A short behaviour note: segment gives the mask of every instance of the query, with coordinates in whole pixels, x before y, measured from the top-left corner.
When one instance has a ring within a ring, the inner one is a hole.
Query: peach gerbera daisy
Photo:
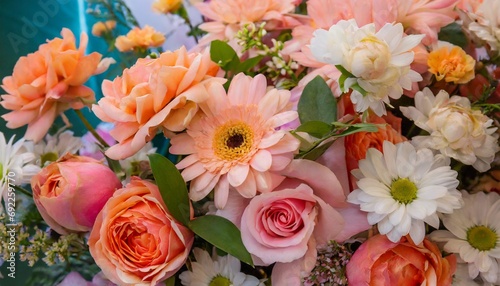
[[[266,78],[262,75],[258,75],[254,78],[239,73],[234,78],[226,95],[223,85],[216,82],[211,83],[207,88],[210,98],[199,106],[206,115],[188,125],[187,133],[182,133],[172,138],[170,152],[174,154],[190,154],[176,166],[180,169],[184,169],[181,174],[186,181],[191,181],[190,188],[190,198],[194,201],[198,201],[204,198],[215,187],[215,205],[221,210],[226,204],[230,188],[234,188],[243,196],[249,198],[255,196],[257,192],[270,192],[279,181],[280,176],[276,172],[284,169],[292,159],[299,146],[299,141],[288,132],[276,128],[296,119],[298,115],[296,111],[292,111],[289,102],[291,94],[288,90],[267,89]]]

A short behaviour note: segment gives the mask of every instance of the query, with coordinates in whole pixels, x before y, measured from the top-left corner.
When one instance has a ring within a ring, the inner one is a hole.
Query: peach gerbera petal
[[[194,200],[199,200],[203,198],[202,194],[207,194],[210,188],[215,187],[215,203],[218,208],[223,208],[227,200],[227,194],[233,188],[245,197],[253,197],[258,192],[269,192],[280,180],[280,175],[270,173],[273,167],[284,168],[293,158],[293,154],[298,150],[299,142],[290,134],[283,131],[277,131],[274,117],[281,118],[280,122],[284,124],[290,123],[286,119],[296,118],[296,112],[290,110],[292,106],[284,101],[290,97],[289,91],[278,92],[272,88],[267,88],[264,76],[259,76],[252,78],[243,74],[238,74],[233,79],[226,95],[222,81],[212,81],[206,85],[208,99],[200,105],[203,115],[197,120],[189,125],[186,133],[177,135],[172,138],[170,152],[174,154],[192,154],[176,165],[180,169],[185,169],[182,174],[186,181],[192,180],[190,193],[198,192],[190,196]],[[262,99],[269,98],[269,94],[280,95],[280,99],[272,105],[270,109],[260,108]],[[284,139],[288,148],[281,144]],[[212,180],[223,180],[220,184]],[[274,151],[270,150],[275,146],[279,146]],[[206,172],[202,173],[201,164]],[[212,181],[208,182],[209,173]],[[200,177],[206,178],[200,181]],[[262,114],[261,110],[267,113]]]

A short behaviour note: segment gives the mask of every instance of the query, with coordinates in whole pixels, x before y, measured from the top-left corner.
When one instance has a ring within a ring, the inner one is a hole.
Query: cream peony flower
[[[451,213],[455,209],[460,208],[462,203],[460,193],[456,188],[460,182],[456,179],[458,173],[449,167],[449,159],[441,155],[434,155],[430,149],[417,149],[406,141],[395,145],[386,140],[383,145],[383,154],[375,148],[370,148],[367,153],[366,159],[359,161],[359,169],[351,171],[357,179],[358,188],[349,194],[347,202],[360,205],[362,211],[368,212],[368,222],[373,225],[377,224],[380,233],[387,235],[388,239],[396,243],[404,236],[409,234],[412,240],[417,244],[421,243],[425,236],[425,223],[439,229],[439,219],[437,213]]]
[[[496,193],[486,193],[480,192],[472,195],[462,190],[462,195],[464,202],[464,207],[454,212],[450,215],[445,215],[442,217],[443,223],[447,230],[438,230],[431,233],[429,237],[433,240],[439,242],[445,242],[444,247],[444,251],[459,254],[461,259],[468,264],[468,269],[469,277],[473,279],[480,275],[482,279],[495,285],[499,285],[500,281],[500,196]]]
[[[190,181],[190,198],[194,201],[198,201],[204,198],[215,186],[215,206],[221,210],[226,204],[230,188],[235,188],[243,197],[250,198],[254,197],[257,192],[266,192],[271,190],[274,186],[273,178],[278,177],[276,172],[284,169],[290,162],[299,146],[299,141],[289,133],[283,130],[275,129],[296,119],[298,115],[296,111],[292,111],[289,101],[291,95],[288,90],[267,89],[266,78],[262,75],[257,75],[254,79],[241,73],[234,77],[228,90],[227,95],[222,84],[215,82],[207,87],[209,95],[206,102],[200,103],[200,107],[206,115],[188,126],[187,133],[178,134],[171,139],[170,154],[190,154],[177,165],[178,169],[183,169],[182,176],[186,181]]]
[[[417,146],[439,150],[442,154],[455,159],[467,165],[471,165],[478,171],[483,172],[488,170],[496,152],[500,150],[497,141],[498,136],[495,132],[497,128],[493,127],[493,120],[484,115],[480,110],[470,108],[471,104],[468,98],[457,96],[450,97],[446,91],[442,90],[435,96],[430,89],[426,88],[422,91],[418,92],[415,96],[415,107],[401,107],[400,109],[406,117],[414,121],[416,125],[429,133],[429,136],[417,136],[413,137],[413,141]]]
[[[348,21],[342,20],[330,27],[328,31],[321,29],[316,30],[310,45],[311,52],[318,61],[333,65],[340,66],[353,76],[346,79],[342,91],[346,92],[352,87],[359,85],[367,94],[363,94],[356,88],[352,91],[351,100],[356,106],[356,112],[362,112],[370,108],[379,116],[386,114],[384,103],[389,104],[389,98],[398,99],[403,93],[403,89],[410,90],[413,82],[422,81],[422,76],[409,68],[414,59],[414,54],[410,50],[418,45],[424,35],[417,35],[403,36],[403,26],[399,24],[386,24],[376,33],[374,23],[359,27],[354,19]]]
[[[469,13],[468,15],[474,20],[468,25],[468,29],[476,36],[486,42],[490,46],[492,50],[500,50],[500,1],[496,0],[484,0],[477,10],[475,14]]]

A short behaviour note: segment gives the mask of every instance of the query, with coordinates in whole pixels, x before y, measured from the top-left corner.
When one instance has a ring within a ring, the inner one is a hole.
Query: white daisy
[[[7,202],[9,191],[9,186],[16,185],[22,185],[30,182],[32,176],[33,176],[40,171],[39,167],[32,164],[31,163],[35,158],[34,154],[28,151],[24,145],[24,137],[14,143],[15,136],[12,136],[8,142],[6,142],[4,135],[1,131],[0,134],[0,203],[2,199]],[[4,211],[2,202],[0,204],[0,214]]]
[[[240,272],[241,265],[239,260],[229,255],[222,257],[215,256],[213,260],[207,252],[199,248],[194,248],[193,253],[197,262],[191,262],[192,271],[186,271],[180,274],[180,277],[182,285],[191,286],[214,286],[219,285],[230,286],[264,286],[264,283],[255,277],[244,273]]]
[[[389,104],[389,98],[398,99],[403,93],[403,89],[410,90],[413,82],[422,81],[422,76],[409,68],[414,59],[414,54],[411,50],[420,43],[424,35],[414,35],[404,36],[402,23],[393,24],[388,23],[376,32],[374,23],[359,27],[354,19],[348,21],[342,20],[330,27],[328,31],[321,29],[316,30],[310,44],[310,48],[313,55],[318,61],[340,67],[340,66],[352,75],[345,80],[342,92],[346,92],[352,87],[351,101],[355,104],[357,112],[362,112],[370,108],[379,116],[386,114],[384,103]],[[361,87],[365,94],[361,93],[357,87]]]
[[[480,275],[483,280],[495,284],[500,284],[500,195],[496,193],[485,193],[481,192],[471,195],[463,190],[462,195],[464,202],[464,207],[454,212],[450,215],[443,215],[442,218],[443,223],[447,230],[437,230],[430,234],[430,239],[439,242],[445,242],[443,249],[450,253],[457,253],[463,261],[468,263],[469,276],[473,279]]]
[[[153,147],[152,143],[148,142],[148,143],[136,153],[130,157],[126,158],[127,159],[120,160],[120,164],[124,171],[127,176],[127,180],[129,180],[131,176],[140,176],[142,172],[150,170],[149,164],[149,160],[148,155],[151,154],[156,153],[157,148]]]
[[[449,165],[450,160],[442,155],[434,155],[430,149],[417,149],[408,142],[403,142],[395,145],[388,141],[383,141],[383,154],[375,148],[370,148],[367,152],[366,159],[359,161],[359,168],[351,172],[357,179],[358,188],[348,195],[348,203],[359,204],[362,211],[368,212],[368,222],[372,225],[376,224],[380,233],[386,235],[393,242],[399,242],[402,236],[409,234],[413,241],[417,244],[423,241],[425,234],[425,226],[424,222],[436,228],[440,227],[437,212],[450,214],[453,210],[461,207],[461,194],[456,188],[459,183],[457,179],[457,172],[451,169]]]
[[[36,158],[36,164],[43,167],[51,163],[57,161],[61,157],[67,153],[76,154],[83,145],[82,141],[80,137],[75,137],[73,132],[68,130],[65,131],[61,130],[54,135],[46,134],[45,139],[35,144],[33,141],[26,141],[25,145],[27,149],[33,152]]]
[[[442,90],[435,96],[430,89],[425,88],[415,94],[415,106],[405,107],[400,108],[403,114],[408,118],[414,121],[416,125],[429,133],[429,135],[423,136],[415,136],[412,140],[415,145],[420,148],[429,148],[440,151],[444,155],[455,159],[467,165],[472,165],[477,171],[484,172],[488,170],[495,157],[496,152],[500,150],[497,140],[498,136],[495,132],[497,129],[493,124],[493,120],[483,114],[480,110],[471,108],[471,104],[468,98],[459,96],[454,96],[450,97],[446,91]]]

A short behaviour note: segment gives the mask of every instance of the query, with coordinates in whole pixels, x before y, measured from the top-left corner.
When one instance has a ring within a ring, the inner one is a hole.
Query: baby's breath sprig
[[[258,54],[263,55],[267,61],[259,72],[264,74],[274,82],[279,82],[282,87],[289,88],[296,86],[299,80],[296,75],[296,72],[299,68],[299,64],[290,58],[285,58],[282,53],[284,46],[283,42],[274,38],[271,39],[271,45],[265,44],[265,37],[268,31],[264,28],[267,23],[263,22],[257,26],[253,23],[246,24],[237,34],[238,43],[242,48],[242,53],[251,50],[256,50]]]

